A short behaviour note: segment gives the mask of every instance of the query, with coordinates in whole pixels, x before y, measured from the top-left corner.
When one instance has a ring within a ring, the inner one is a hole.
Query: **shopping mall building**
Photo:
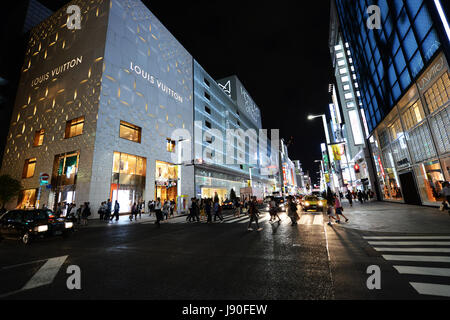
[[[90,202],[94,212],[106,199],[119,200],[122,213],[129,212],[133,203],[142,200],[176,200],[183,211],[187,207],[189,199],[195,196],[211,196],[218,192],[225,198],[233,187],[238,194],[241,187],[246,187],[251,174],[245,166],[222,168],[208,165],[194,140],[194,119],[200,124],[200,137],[215,127],[226,128],[232,124],[244,127],[261,128],[259,109],[253,109],[260,119],[253,119],[237,101],[229,97],[158,20],[140,0],[107,0],[83,1],[71,1],[82,9],[81,30],[68,30],[67,5],[32,30],[28,45],[1,170],[1,174],[8,174],[21,181],[25,190],[8,207],[29,207],[46,205],[51,208],[58,202],[77,203]],[[255,166],[254,182],[262,186],[269,181],[258,175],[259,169]],[[245,138],[242,147],[246,151]]]
[[[338,70],[339,84],[343,84],[346,88],[342,94],[348,103],[344,103],[343,108],[355,108],[355,96],[363,109],[367,129],[367,139],[373,164],[377,189],[382,200],[411,204],[438,206],[443,200],[441,195],[442,183],[450,180],[450,99],[449,60],[450,56],[449,33],[447,19],[439,1],[414,0],[400,1],[379,1],[381,28],[368,28],[369,15],[366,1],[331,0],[332,22],[339,25],[334,30],[334,38],[337,42],[333,52]]]

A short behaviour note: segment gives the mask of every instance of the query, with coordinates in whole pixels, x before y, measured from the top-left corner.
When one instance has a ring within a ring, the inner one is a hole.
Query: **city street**
[[[229,211],[225,216],[225,222],[208,225],[204,223],[186,223],[186,217],[175,218],[157,228],[149,218],[130,223],[124,216],[121,222],[109,224],[92,221],[90,226],[74,233],[69,239],[53,239],[37,241],[28,246],[12,241],[0,242],[0,299],[105,299],[202,300],[280,300],[377,299],[445,299],[450,297],[450,217],[434,208],[427,208],[375,202],[362,205],[358,203],[351,209],[346,202],[344,214],[351,220],[347,224],[327,226],[328,219],[321,213],[303,213],[297,227],[292,227],[287,216],[282,214],[282,223],[269,224],[268,212],[261,215],[260,222],[264,229],[260,233],[247,231],[248,217],[235,218]],[[68,266],[78,266],[81,271],[81,290],[67,290]],[[370,266],[378,266],[381,271],[381,290],[368,290],[367,281],[371,275],[366,272]]]

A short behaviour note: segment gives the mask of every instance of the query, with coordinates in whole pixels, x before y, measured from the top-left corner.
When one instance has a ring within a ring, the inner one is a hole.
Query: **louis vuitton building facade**
[[[172,135],[175,130],[182,130],[186,136],[193,135],[193,58],[146,7],[139,0],[104,0],[84,1],[80,0],[69,3],[81,7],[81,30],[68,30],[67,6],[62,8],[32,31],[23,68],[1,170],[1,174],[9,174],[23,183],[24,191],[8,207],[29,207],[46,205],[51,208],[59,202],[77,203],[90,202],[93,213],[106,199],[119,200],[122,212],[128,212],[134,202],[160,197],[164,200],[178,200],[194,196],[194,168],[174,162],[179,140]],[[50,176],[48,184],[42,183],[42,176]],[[183,141],[192,145],[192,139]]]

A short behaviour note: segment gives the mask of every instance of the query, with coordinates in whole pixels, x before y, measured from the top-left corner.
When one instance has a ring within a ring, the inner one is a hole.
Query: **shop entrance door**
[[[421,205],[421,202],[419,194],[416,185],[413,174],[412,172],[408,172],[406,173],[400,174],[400,180],[405,203],[407,204],[414,205]]]

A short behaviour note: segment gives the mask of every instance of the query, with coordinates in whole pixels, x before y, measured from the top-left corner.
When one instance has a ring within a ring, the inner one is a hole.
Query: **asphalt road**
[[[100,224],[76,232],[68,239],[52,239],[34,242],[29,247],[13,241],[0,242],[0,299],[96,299],[205,300],[324,300],[359,299],[446,299],[449,295],[450,234],[413,234],[366,231],[353,228],[351,224],[326,226],[327,218],[321,214],[304,213],[298,226],[292,227],[288,218],[284,214],[282,223],[269,224],[266,212],[261,217],[262,232],[248,232],[246,217],[238,219],[226,215],[226,222],[211,225],[186,222],[184,217],[172,220],[158,228],[148,218],[141,221],[108,226]],[[81,271],[81,290],[68,290],[67,283],[69,266],[78,266]],[[368,290],[367,281],[371,275],[366,270],[371,266],[379,266],[381,290]],[[437,239],[422,238],[427,235]],[[399,254],[405,261],[398,260]],[[412,239],[398,239],[408,236]],[[434,262],[436,256],[442,257]]]

